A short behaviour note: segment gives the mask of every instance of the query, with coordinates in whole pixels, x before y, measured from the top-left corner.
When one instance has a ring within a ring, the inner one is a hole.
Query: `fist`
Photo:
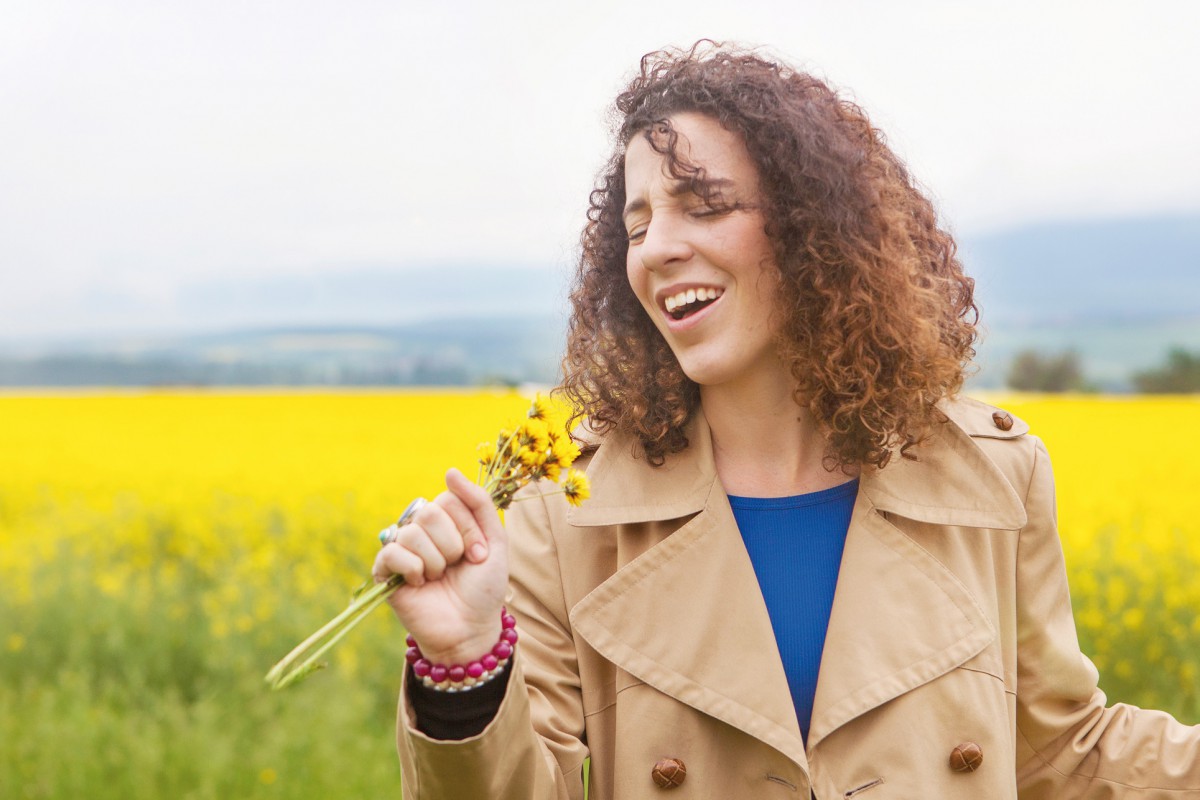
[[[379,583],[397,574],[406,582],[388,600],[401,622],[417,641],[427,658],[437,663],[465,663],[490,650],[500,636],[500,612],[508,584],[507,537],[488,493],[454,469],[446,473],[446,491],[417,511],[409,522],[390,531],[391,541],[383,546],[376,558],[372,576]]]

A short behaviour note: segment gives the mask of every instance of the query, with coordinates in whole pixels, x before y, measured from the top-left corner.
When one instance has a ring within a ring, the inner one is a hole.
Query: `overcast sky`
[[[608,149],[606,107],[645,51],[706,36],[765,45],[834,83],[866,108],[935,199],[951,229],[966,236],[1036,221],[1200,211],[1200,54],[1200,2],[1175,2],[754,2],[488,2],[454,3],[205,0],[201,2],[0,0],[0,336],[85,329],[88,306],[121,293],[168,306],[183,285],[259,276],[469,263],[565,267],[572,259],[588,188]]]

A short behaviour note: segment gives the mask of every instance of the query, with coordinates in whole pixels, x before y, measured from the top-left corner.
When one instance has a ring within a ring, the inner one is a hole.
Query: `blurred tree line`
[[[1016,355],[1009,370],[1007,381],[1009,387],[1019,391],[1047,392],[1056,393],[1085,390],[1084,380],[1080,357],[1075,351],[1068,351],[1058,354],[1046,355],[1034,350],[1023,350]]]
[[[1190,393],[1200,391],[1200,353],[1192,354],[1181,348],[1172,348],[1168,354],[1166,364],[1157,368],[1136,373],[1133,377],[1134,384],[1141,393]]]
[[[1071,350],[1054,354],[1044,354],[1035,350],[1023,350],[1014,357],[1007,376],[1007,385],[1014,390],[1052,393],[1090,391],[1094,389],[1086,382],[1079,354]],[[1137,392],[1151,394],[1200,392],[1200,353],[1193,354],[1180,347],[1169,349],[1164,365],[1133,374],[1132,381]]]

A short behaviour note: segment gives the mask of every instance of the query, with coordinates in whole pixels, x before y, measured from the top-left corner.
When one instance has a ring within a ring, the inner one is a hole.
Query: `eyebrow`
[[[735,182],[731,179],[721,178],[706,178],[699,180],[677,180],[671,183],[668,189],[669,196],[676,197],[690,193],[694,187],[705,193],[718,194],[723,190],[734,186]],[[645,199],[640,197],[629,201],[622,212],[622,220],[634,213],[644,210],[649,205]]]

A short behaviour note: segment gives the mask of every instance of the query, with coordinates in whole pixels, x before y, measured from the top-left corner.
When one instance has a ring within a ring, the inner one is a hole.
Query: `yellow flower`
[[[563,491],[570,505],[578,506],[590,497],[590,484],[587,477],[581,470],[570,469],[563,484]]]
[[[545,451],[549,446],[550,442],[549,429],[547,423],[540,419],[531,418],[524,421],[518,433],[518,440],[520,444],[528,446],[536,450]]]
[[[547,459],[547,449],[535,449],[528,447],[523,447],[518,454],[519,459],[525,466],[533,468],[541,465],[545,463]]]
[[[564,469],[570,466],[580,454],[581,451],[577,444],[567,436],[556,438],[552,445],[552,456],[559,466]]]
[[[572,411],[569,406],[546,395],[539,393],[534,400],[528,413],[528,417],[539,419],[545,422],[552,431],[565,431]]]
[[[483,442],[478,447],[479,462],[482,466],[486,467],[490,466],[495,458],[497,450],[497,446],[495,442]]]
[[[548,459],[540,466],[539,471],[536,477],[543,477],[553,482],[557,483],[561,476],[561,467],[557,461]]]
[[[513,452],[516,436],[513,431],[503,428],[500,432],[496,441],[497,450],[501,453],[502,457],[510,457]]]
[[[535,398],[531,407],[528,412],[527,416],[532,419],[537,419],[549,424],[553,414],[553,404],[547,396],[539,392]]]

